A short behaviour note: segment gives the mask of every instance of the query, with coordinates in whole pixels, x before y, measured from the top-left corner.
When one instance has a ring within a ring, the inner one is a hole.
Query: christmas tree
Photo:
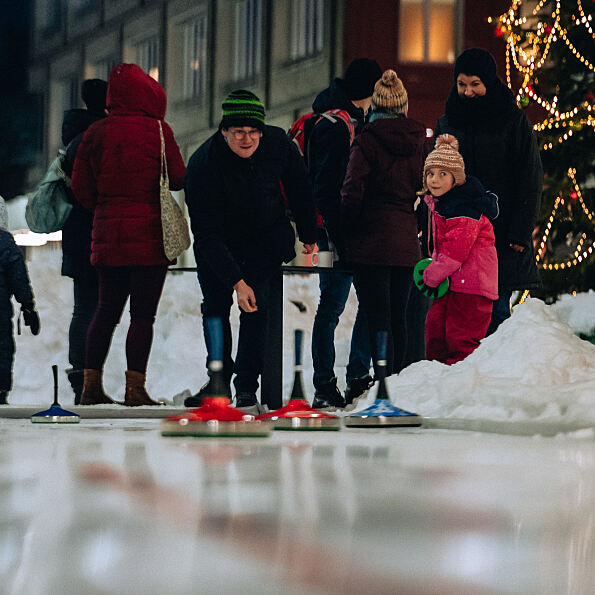
[[[508,12],[489,20],[495,24],[495,34],[506,42],[506,82],[516,95],[519,106],[530,111],[530,119],[534,124],[544,167],[544,189],[535,237],[537,262],[543,283],[543,289],[531,293],[550,302],[563,293],[582,292],[595,287],[595,217],[594,206],[595,184],[595,108],[594,97],[595,67],[595,45],[594,0],[576,0],[563,2],[559,0],[513,0]]]

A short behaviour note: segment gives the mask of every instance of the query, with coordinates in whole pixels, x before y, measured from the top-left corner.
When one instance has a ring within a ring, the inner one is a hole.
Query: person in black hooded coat
[[[73,278],[74,304],[73,313],[69,329],[69,362],[72,367],[66,371],[75,396],[75,404],[79,404],[83,383],[86,337],[89,325],[97,306],[98,285],[95,268],[90,263],[93,214],[83,207],[71,193],[72,211],[62,230],[62,246],[63,254],[61,274]],[[106,117],[105,111],[107,87],[107,82],[99,79],[89,79],[82,82],[81,95],[88,109],[72,109],[65,112],[62,127],[62,142],[66,148],[66,155],[64,161],[64,169],[67,176],[71,177],[77,151],[85,132],[93,123]]]
[[[510,316],[510,299],[513,290],[533,289],[539,286],[539,278],[536,266],[532,240],[532,235],[540,202],[543,180],[543,170],[535,136],[524,112],[517,107],[513,94],[497,76],[495,60],[485,49],[473,48],[463,52],[455,62],[454,74],[455,84],[446,102],[445,113],[437,122],[434,139],[443,134],[451,134],[457,138],[467,173],[478,178],[484,187],[498,196],[500,213],[494,224],[498,259],[499,297],[495,303],[488,334],[494,332],[502,321]]]

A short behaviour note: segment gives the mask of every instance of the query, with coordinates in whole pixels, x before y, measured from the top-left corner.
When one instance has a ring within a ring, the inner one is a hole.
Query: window
[[[45,10],[45,29],[51,32],[59,30],[61,28],[63,15],[62,12],[62,6],[61,2],[47,2]]]
[[[75,75],[65,78],[61,81],[62,111],[66,111],[75,108],[79,107],[79,95],[80,97],[79,78]]]
[[[141,67],[144,71],[157,81],[159,80],[159,40],[157,36],[148,38],[136,44],[135,47],[136,64]]]
[[[90,12],[97,7],[97,0],[70,0],[70,5],[74,14],[80,14]]]
[[[455,29],[457,6],[457,0],[401,0],[400,4],[399,35],[399,56],[401,61],[424,62],[444,62],[453,63],[455,58]]]
[[[99,60],[93,64],[94,72],[94,77],[108,81],[112,69],[120,62],[114,57],[108,57],[103,59]]]
[[[317,54],[322,50],[323,46],[324,16],[324,0],[291,0],[290,20],[291,40],[291,58],[295,60]]]
[[[206,87],[207,69],[207,16],[206,12],[195,19],[183,25],[183,62],[184,66],[183,79],[183,88],[182,95],[184,99],[200,97],[204,92]]]
[[[234,80],[240,80],[254,77],[260,70],[262,47],[262,28],[263,4],[262,0],[238,0],[235,5],[235,14],[236,32],[233,59],[234,57]]]

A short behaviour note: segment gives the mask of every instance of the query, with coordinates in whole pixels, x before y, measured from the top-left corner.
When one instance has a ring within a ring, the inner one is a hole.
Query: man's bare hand
[[[304,247],[302,251],[303,254],[311,254],[315,251],[317,246],[315,242],[314,244],[304,244]]]
[[[510,243],[509,246],[511,248],[515,251],[518,252],[524,252],[525,248],[526,247],[518,244]]]
[[[259,309],[256,304],[255,294],[251,287],[242,280],[240,280],[233,287],[236,292],[239,307],[245,312],[250,313],[255,312]]]

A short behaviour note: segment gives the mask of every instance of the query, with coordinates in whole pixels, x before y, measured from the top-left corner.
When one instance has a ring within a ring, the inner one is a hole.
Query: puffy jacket
[[[511,91],[499,80],[483,97],[467,100],[459,97],[455,85],[447,101],[445,113],[437,122],[434,139],[445,132],[458,138],[460,152],[464,159],[466,172],[478,178],[484,187],[498,195],[500,214],[494,225],[499,264],[500,290],[528,289],[538,287],[539,283],[532,242],[532,236],[540,201],[543,182],[543,170],[535,136],[525,114],[516,106]],[[510,242],[526,246],[524,252],[517,252],[509,247]]]
[[[413,266],[420,260],[420,249],[417,234],[417,216],[414,210],[416,192],[421,185],[425,154],[425,126],[417,121],[401,116],[372,121],[365,125],[353,144],[346,174],[342,189],[341,226],[347,260],[359,263],[392,266]]]
[[[340,230],[341,190],[349,161],[350,149],[350,138],[348,129],[344,122],[338,121],[334,123],[322,118],[313,128],[308,141],[308,166],[317,210],[322,216],[328,236],[340,251],[344,245]],[[354,121],[357,134],[364,124],[365,115],[362,109],[355,106],[343,90],[341,79],[334,79],[330,86],[318,94],[312,105],[313,110],[319,114],[331,109],[341,109],[347,111]]]
[[[0,228],[0,320],[12,319],[13,311],[11,299],[12,295],[21,304],[29,304],[33,302],[33,295],[27,271],[22,252],[17,246],[11,233]]]
[[[266,125],[257,150],[250,158],[241,158],[230,150],[219,130],[200,146],[190,159],[184,185],[194,239],[194,251],[198,266],[209,266],[227,286],[231,287],[242,278],[242,264],[248,261],[267,267],[290,261],[294,256],[295,236],[286,212],[280,185],[282,181],[296,223],[300,240],[304,243],[316,243],[315,211],[311,190],[303,160],[282,129]]]
[[[95,269],[90,264],[93,215],[76,200],[70,191],[70,196],[73,208],[62,230],[62,249],[63,253],[61,274],[72,278],[93,280],[96,275]],[[62,127],[62,142],[67,148],[66,156],[64,162],[64,169],[67,176],[71,177],[77,151],[84,133],[90,125],[106,117],[105,113],[82,109],[72,109],[65,112]]]
[[[445,278],[450,277],[449,291],[483,296],[493,300],[498,299],[498,264],[493,227],[490,220],[498,217],[498,198],[492,193],[486,192],[480,182],[472,176],[468,176],[465,185],[455,187],[439,199],[435,199],[428,195],[425,200],[431,210],[434,245],[433,260],[423,273],[424,282],[431,287],[437,287]]]
[[[166,96],[162,87],[134,64],[122,64],[113,69],[109,79],[107,97],[108,117],[90,126],[83,138],[76,156],[71,185],[75,197],[88,209],[94,211],[91,264],[96,265],[117,266],[169,264],[163,249],[159,190],[160,162],[161,148],[158,121],[162,121],[170,188],[175,190],[182,189],[185,167],[171,129],[163,120],[166,107]]]

